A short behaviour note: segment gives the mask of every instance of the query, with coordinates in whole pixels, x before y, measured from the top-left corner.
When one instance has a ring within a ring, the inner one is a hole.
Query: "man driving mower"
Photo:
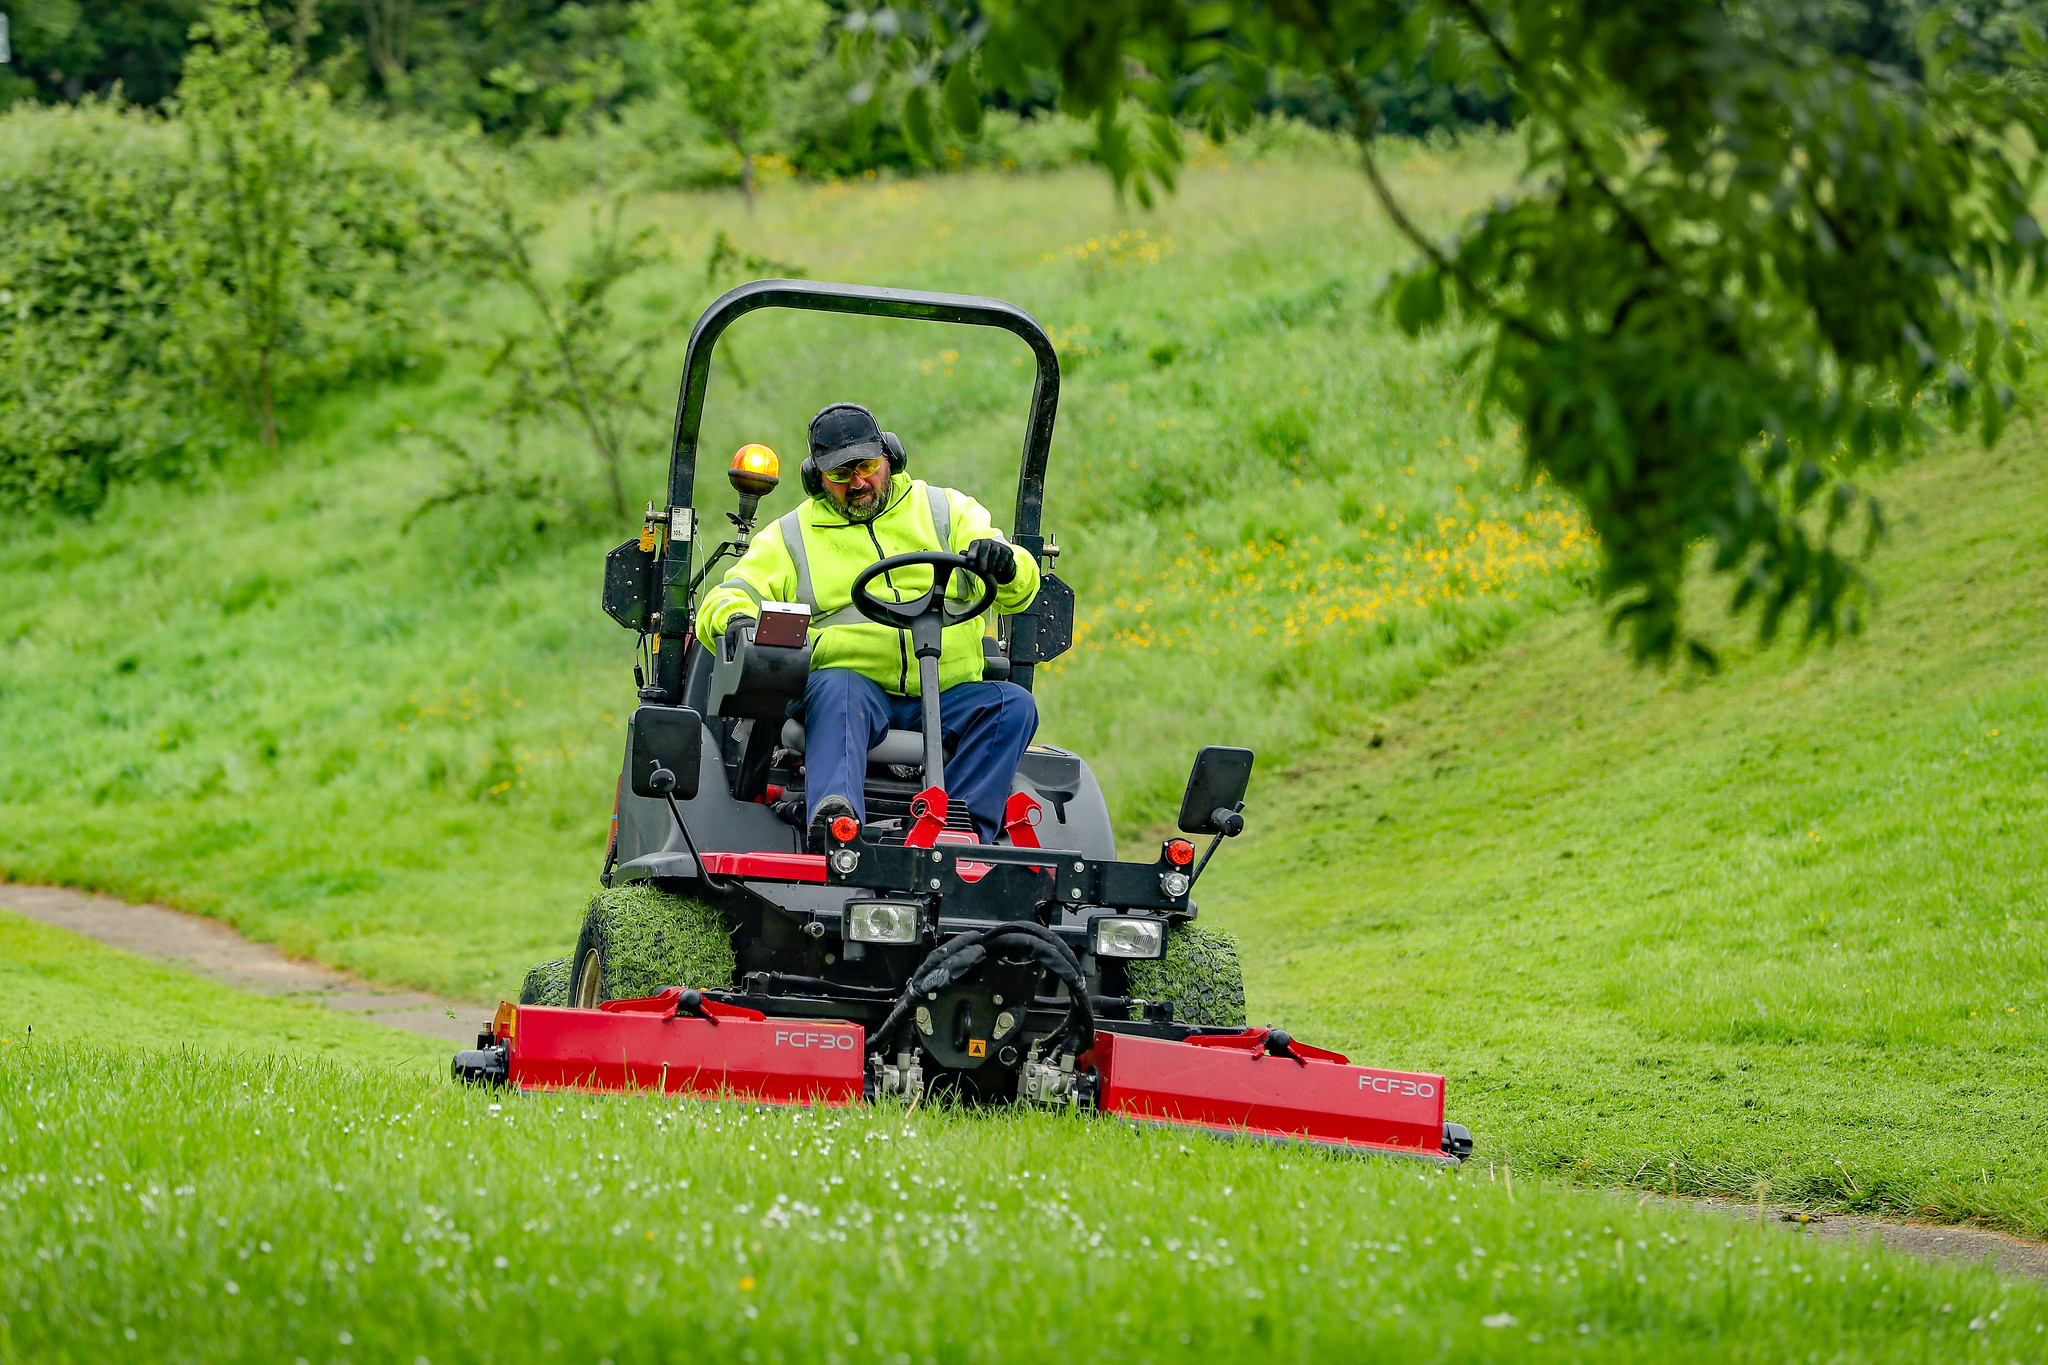
[[[812,851],[823,851],[830,821],[847,815],[865,824],[864,780],[870,751],[891,729],[922,730],[919,672],[907,631],[871,622],[852,606],[852,586],[861,571],[889,556],[919,551],[948,551],[965,556],[973,573],[997,585],[994,610],[1009,615],[1027,607],[1039,590],[1039,569],[1033,557],[1005,541],[987,510],[970,496],[909,477],[903,444],[862,405],[836,402],[813,416],[800,474],[809,500],[762,532],[700,605],[695,624],[700,641],[751,629],[762,602],[795,602],[810,607],[813,653],[804,695],[790,712],[804,727],[806,823]],[[994,843],[1021,756],[1035,734],[1038,716],[1031,693],[1009,682],[984,681],[983,637],[994,628],[987,616],[945,629],[939,663],[941,729],[953,755],[944,766],[949,795],[967,808],[981,842]],[[929,566],[894,569],[869,591],[909,602],[933,587]]]

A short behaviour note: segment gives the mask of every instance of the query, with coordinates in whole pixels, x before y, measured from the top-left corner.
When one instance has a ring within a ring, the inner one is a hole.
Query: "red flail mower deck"
[[[777,1018],[673,988],[650,998],[609,1002],[594,1010],[502,1004],[481,1049],[458,1057],[457,1074],[525,1090],[653,1093],[780,1104],[844,1106],[872,1096],[861,1025],[826,1020]],[[1294,1142],[1452,1162],[1469,1150],[1469,1136],[1445,1122],[1443,1076],[1354,1066],[1339,1054],[1300,1044],[1275,1030],[1210,1031],[1179,1039],[1119,1031],[1113,1024],[1097,1033],[1094,1046],[1079,1057],[1081,1080],[1064,1102],[1089,1105],[1127,1120],[1199,1129],[1219,1135]]]

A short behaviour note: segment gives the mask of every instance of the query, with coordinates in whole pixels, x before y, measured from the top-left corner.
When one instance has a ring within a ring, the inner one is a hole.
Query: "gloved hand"
[[[972,542],[964,556],[976,574],[999,585],[1007,585],[1016,579],[1017,571],[1015,553],[1010,545],[1000,540],[985,538]]]
[[[724,633],[725,646],[724,653],[728,660],[735,656],[741,639],[743,629],[757,625],[755,617],[744,615],[737,615],[729,621]]]

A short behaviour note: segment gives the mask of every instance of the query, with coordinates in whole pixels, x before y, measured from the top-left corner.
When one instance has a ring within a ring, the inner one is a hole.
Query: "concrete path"
[[[0,908],[95,939],[114,947],[189,969],[227,985],[265,995],[309,1000],[381,1024],[440,1039],[454,1046],[472,1046],[489,1006],[373,986],[334,969],[288,957],[272,945],[249,942],[221,922],[153,905],[137,905],[63,888],[0,884]]]

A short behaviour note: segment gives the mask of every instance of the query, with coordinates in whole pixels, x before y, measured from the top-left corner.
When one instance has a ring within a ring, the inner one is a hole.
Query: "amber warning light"
[[[756,442],[741,447],[734,455],[729,468],[728,477],[734,489],[741,494],[758,498],[772,492],[779,483],[779,458],[770,447]]]

